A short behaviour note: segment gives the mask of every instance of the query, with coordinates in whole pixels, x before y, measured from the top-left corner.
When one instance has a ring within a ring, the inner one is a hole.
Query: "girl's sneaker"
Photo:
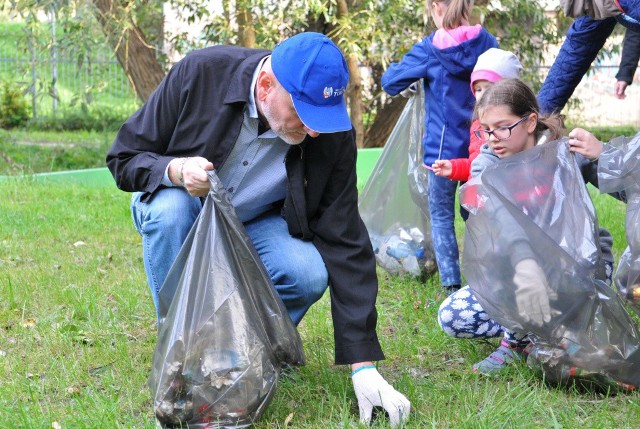
[[[452,285],[450,286],[442,286],[440,292],[435,293],[435,300],[437,301],[441,301],[445,299],[451,295],[461,289],[461,285]],[[428,299],[426,303],[425,302],[425,307],[428,307],[429,301]]]
[[[525,350],[526,345],[518,346],[511,346],[504,338],[501,342],[499,347],[485,359],[473,365],[473,371],[476,372],[487,375],[491,375],[497,373],[513,361],[519,361],[525,359],[526,355]]]

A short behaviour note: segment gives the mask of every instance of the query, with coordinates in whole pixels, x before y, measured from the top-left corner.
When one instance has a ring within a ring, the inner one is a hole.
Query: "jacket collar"
[[[234,73],[230,80],[228,89],[224,99],[224,104],[229,104],[241,102],[246,104],[249,100],[249,95],[253,74],[261,59],[270,54],[270,51],[266,50],[253,50],[255,51],[242,61]]]

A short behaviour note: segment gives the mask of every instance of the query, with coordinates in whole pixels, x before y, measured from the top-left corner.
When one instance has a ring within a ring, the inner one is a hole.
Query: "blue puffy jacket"
[[[538,96],[541,112],[546,113],[562,110],[601,49],[613,30],[617,22],[615,18],[607,18],[603,20],[594,20],[586,15],[575,20],[567,32],[566,38],[539,92]]]
[[[433,33],[413,46],[400,63],[392,63],[381,79],[383,90],[392,95],[396,95],[418,80],[423,79],[425,92],[426,118],[426,132],[423,139],[424,155],[424,163],[429,166],[437,159],[468,158],[469,135],[472,111],[475,101],[470,86],[470,75],[476,63],[478,56],[490,48],[498,46],[495,37],[483,28],[478,35],[455,46],[439,49],[433,45]]]

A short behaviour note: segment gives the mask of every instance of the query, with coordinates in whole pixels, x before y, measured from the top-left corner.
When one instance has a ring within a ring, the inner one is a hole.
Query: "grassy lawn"
[[[0,175],[27,175],[35,173],[51,172],[90,168],[106,167],[105,162],[105,156],[115,136],[115,132],[109,133],[89,131],[49,132],[37,132],[25,130],[13,130],[9,131],[0,129]]]
[[[26,178],[13,178],[0,182],[0,405],[0,419],[7,428],[154,428],[151,394],[146,385],[156,338],[155,315],[142,264],[140,239],[132,226],[128,206],[129,195],[110,186],[68,185]],[[436,323],[438,280],[437,275],[425,284],[409,279],[390,278],[380,271],[379,334],[388,359],[380,363],[380,372],[412,401],[411,428],[567,427],[628,428],[640,426],[640,409],[637,393],[608,396],[549,387],[525,365],[517,366],[495,379],[472,374],[471,365],[491,352],[498,343],[449,339]],[[328,295],[307,314],[300,327],[308,363],[291,379],[283,380],[269,408],[255,428],[357,428],[357,405],[346,367],[333,365],[333,340]],[[608,197],[593,193],[602,225],[613,231],[618,256],[624,248],[624,206]],[[384,420],[376,421],[373,427],[388,427]]]
[[[115,134],[83,131],[58,133],[0,129],[0,176],[13,176],[0,182],[0,420],[2,428],[155,428],[153,405],[147,382],[156,341],[155,312],[143,269],[140,238],[133,227],[129,211],[129,194],[119,191],[112,184],[70,183],[34,179],[30,174],[100,167]],[[520,428],[543,427],[566,428],[640,428],[640,394],[602,395],[548,386],[525,365],[515,366],[495,379],[480,376],[471,372],[471,366],[495,349],[497,341],[452,340],[441,331],[436,322],[440,284],[437,275],[424,283],[407,278],[392,278],[380,271],[379,318],[378,331],[387,359],[379,364],[381,373],[413,402],[409,428]],[[358,428],[358,410],[347,367],[333,365],[333,337],[328,294],[308,312],[300,327],[308,364],[280,383],[273,401],[255,428]],[[592,191],[601,224],[612,232],[617,257],[624,248],[624,205]],[[123,86],[100,92],[96,86],[94,105],[97,111],[106,104],[108,109],[129,108],[130,91]],[[24,43],[19,24],[0,24],[0,34],[13,55]],[[1,68],[0,78],[29,82],[29,68]],[[633,135],[635,130],[629,128],[593,130],[602,141],[619,134]],[[76,89],[61,79],[58,90],[66,105]],[[60,72],[73,77],[78,70],[73,65],[60,65]],[[373,427],[389,427],[385,419],[377,419]],[[461,238],[465,227],[458,218],[457,230]],[[39,114],[48,114],[49,98]],[[99,81],[109,81],[110,77],[99,75]]]

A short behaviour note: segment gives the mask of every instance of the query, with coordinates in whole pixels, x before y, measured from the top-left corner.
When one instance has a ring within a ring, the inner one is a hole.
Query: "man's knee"
[[[315,302],[319,300],[323,295],[328,286],[328,275],[326,270],[316,270],[318,271],[309,282],[309,294],[311,302]]]
[[[199,199],[190,196],[187,192],[182,189],[174,188],[169,188],[158,191],[146,205],[146,209],[144,221],[146,230],[152,229],[170,233],[170,231],[188,231],[195,221],[202,207]]]
[[[322,260],[319,265],[312,266],[308,265],[300,265],[295,271],[291,273],[292,279],[292,284],[298,285],[300,295],[305,301],[309,305],[314,303],[320,299],[323,295],[328,286],[328,274]]]

